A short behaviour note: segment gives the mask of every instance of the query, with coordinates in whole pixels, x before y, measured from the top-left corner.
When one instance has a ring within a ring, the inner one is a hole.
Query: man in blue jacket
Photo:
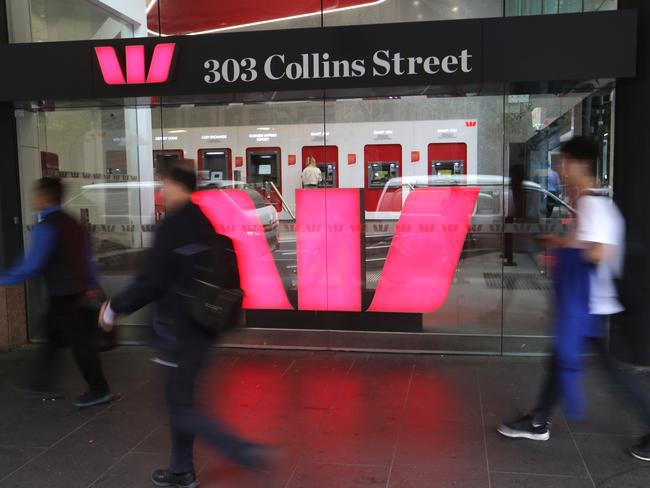
[[[49,304],[46,319],[46,330],[49,341],[48,345],[37,364],[30,388],[35,392],[47,395],[54,379],[56,347],[69,346],[80,370],[89,387],[88,391],[73,403],[79,409],[109,402],[112,398],[108,384],[104,376],[91,330],[84,321],[81,309],[82,301],[97,293],[98,287],[89,236],[77,221],[62,210],[63,186],[60,180],[55,178],[42,178],[35,183],[32,195],[32,206],[37,212],[37,223],[32,234],[32,246],[25,259],[4,273],[0,275],[0,286],[13,286],[39,275],[43,277],[49,297]]]

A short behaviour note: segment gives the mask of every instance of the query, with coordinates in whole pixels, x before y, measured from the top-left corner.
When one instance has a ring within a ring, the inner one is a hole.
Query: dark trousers
[[[640,419],[644,422],[646,430],[650,433],[650,399],[644,392],[643,386],[636,376],[620,367],[608,352],[604,339],[600,338],[589,338],[590,344],[597,357],[598,361],[606,372],[612,384],[635,410]],[[550,421],[555,406],[560,402],[559,373],[557,355],[553,354],[549,361],[549,367],[545,381],[541,390],[537,406],[533,412],[533,422],[537,424]]]
[[[80,306],[78,294],[50,298],[46,321],[46,330],[49,342],[36,364],[32,380],[32,387],[43,390],[49,390],[57,379],[59,371],[58,348],[69,346],[80,371],[90,390],[101,392],[109,392],[109,387],[102,370],[101,364],[90,326],[85,321]]]
[[[183,344],[177,353],[173,355],[172,363],[177,367],[168,366],[168,373],[166,387],[166,399],[169,411],[171,442],[172,447],[171,452],[170,471],[174,473],[182,473],[194,471],[193,460],[193,446],[195,437],[199,437],[211,447],[217,450],[236,463],[249,466],[250,462],[247,456],[251,444],[229,432],[212,418],[202,413],[195,408],[195,394],[196,380],[207,357],[212,343],[208,340],[202,341],[197,340]]]

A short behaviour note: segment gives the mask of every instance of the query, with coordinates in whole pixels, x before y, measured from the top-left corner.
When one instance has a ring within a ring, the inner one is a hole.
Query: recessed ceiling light
[[[270,130],[270,128],[268,127],[257,127],[256,130]]]
[[[453,12],[457,12],[459,11],[459,7],[458,6],[454,6],[452,9]]]
[[[417,17],[420,21],[423,17],[422,14],[418,14]]]
[[[419,0],[414,0],[413,3],[414,6],[419,6],[420,2]]]

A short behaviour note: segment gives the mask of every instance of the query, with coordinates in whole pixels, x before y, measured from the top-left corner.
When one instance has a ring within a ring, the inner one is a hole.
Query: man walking
[[[597,152],[595,144],[590,139],[575,137],[561,147],[561,171],[571,193],[576,200],[576,227],[565,236],[548,236],[544,238],[547,244],[556,248],[556,305],[554,322],[555,332],[554,350],[536,408],[529,414],[518,420],[502,424],[497,431],[507,437],[544,441],[550,438],[549,423],[555,406],[562,400],[568,418],[581,419],[584,413],[584,404],[580,382],[584,365],[583,354],[587,345],[591,345],[612,381],[619,387],[644,422],[646,429],[650,433],[650,402],[633,376],[617,367],[614,360],[609,356],[604,338],[604,324],[606,316],[621,312],[623,308],[618,299],[614,279],[622,274],[624,227],[622,216],[612,201],[595,190],[596,183],[594,168]],[[632,455],[643,460],[650,461],[650,436],[645,436],[631,451]]]
[[[196,177],[193,171],[180,167],[171,167],[163,177],[163,193],[168,214],[160,225],[147,263],[135,280],[125,291],[114,297],[103,307],[100,317],[104,329],[110,330],[117,314],[129,314],[151,302],[155,304],[154,328],[157,347],[163,351],[163,357],[153,360],[167,369],[166,396],[171,434],[171,458],[169,468],[155,471],[152,475],[152,482],[157,486],[191,488],[199,486],[193,463],[193,446],[195,437],[199,436],[212,447],[221,451],[234,462],[249,468],[260,467],[264,451],[262,447],[239,438],[228,432],[212,419],[195,409],[195,383],[215,338],[191,319],[177,291],[188,281],[191,266],[187,266],[187,254],[191,248],[211,243],[223,247],[224,265],[223,288],[239,288],[239,277],[232,242],[223,236],[215,241],[216,234],[209,220],[192,201],[192,194],[196,187]]]
[[[32,195],[32,204],[37,213],[38,222],[34,229],[32,248],[24,260],[0,276],[0,286],[12,286],[39,275],[43,276],[49,297],[49,305],[46,318],[46,330],[49,342],[45,351],[37,363],[29,390],[47,396],[55,380],[57,347],[70,346],[77,364],[90,389],[74,402],[74,406],[81,408],[107,403],[112,399],[108,384],[104,376],[92,332],[85,322],[81,308],[84,300],[97,293],[98,287],[89,236],[78,222],[62,210],[63,186],[60,180],[55,178],[42,178],[35,183]]]

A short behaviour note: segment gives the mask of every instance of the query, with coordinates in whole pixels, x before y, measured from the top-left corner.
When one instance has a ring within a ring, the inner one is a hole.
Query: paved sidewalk
[[[586,383],[592,405],[587,421],[568,423],[560,413],[555,419],[550,442],[512,441],[499,437],[494,430],[500,420],[519,414],[532,405],[543,371],[543,360],[523,358],[453,357],[346,353],[266,351],[216,349],[212,367],[202,382],[204,407],[222,417],[235,431],[284,448],[285,454],[271,479],[260,479],[238,469],[200,445],[196,452],[202,487],[284,487],[295,488],[334,487],[537,488],[650,487],[650,465],[633,459],[624,452],[641,432],[635,418],[613,397],[604,377],[595,371],[587,375]],[[2,488],[148,487],[150,471],[167,465],[168,443],[157,366],[149,361],[150,350],[125,346],[103,356],[107,375],[120,399],[107,407],[78,411],[69,402],[83,388],[78,374],[69,363],[64,391],[69,398],[51,402],[26,399],[9,385],[19,381],[34,348],[29,347],[0,357],[0,484]]]

